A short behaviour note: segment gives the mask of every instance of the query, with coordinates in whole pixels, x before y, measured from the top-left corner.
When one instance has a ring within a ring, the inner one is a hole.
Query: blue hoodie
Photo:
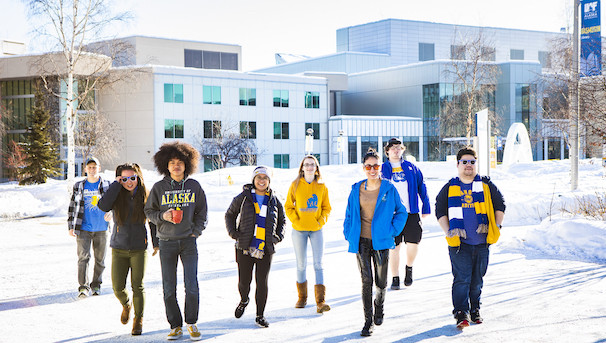
[[[395,247],[394,237],[398,235],[402,230],[406,222],[408,215],[407,211],[400,198],[397,189],[387,180],[382,180],[381,183],[371,226],[372,244],[374,250],[378,250],[391,249]],[[361,230],[360,203],[360,185],[367,180],[363,180],[351,186],[353,187],[349,196],[344,223],[344,234],[345,238],[349,243],[349,247],[348,251],[352,253],[358,253]]]
[[[422,172],[412,163],[403,159],[401,161],[401,166],[408,184],[408,188],[409,204],[410,208],[408,212],[414,214],[420,212],[418,202],[419,197],[421,198],[423,205],[421,210],[422,214],[428,214],[431,212],[431,208],[427,192],[426,185],[425,185]],[[381,171],[383,179],[391,180],[392,174],[392,170],[391,163],[388,161],[383,164]]]

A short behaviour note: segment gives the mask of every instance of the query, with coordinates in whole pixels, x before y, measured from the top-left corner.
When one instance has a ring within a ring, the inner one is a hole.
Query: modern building
[[[479,82],[489,90],[487,103],[497,118],[493,124],[497,137],[497,148],[502,148],[509,126],[515,122],[524,122],[534,140],[533,151],[535,159],[564,158],[567,154],[562,133],[542,129],[542,94],[538,82],[539,76],[551,69],[550,46],[554,39],[565,37],[564,33],[545,32],[511,29],[465,26],[395,19],[387,19],[376,22],[353,26],[337,30],[337,53],[301,61],[260,69],[259,72],[295,74],[312,71],[337,71],[347,73],[348,89],[338,93],[340,112],[328,121],[335,124],[331,132],[335,136],[339,131],[348,143],[344,148],[350,164],[356,162],[355,157],[365,152],[367,144],[379,149],[392,136],[403,138],[411,154],[422,160],[439,160],[449,153],[445,147],[457,137],[440,137],[435,123],[446,110],[444,104],[461,96],[461,81],[451,72],[453,64],[470,58],[466,50],[475,38],[483,56],[479,63],[497,70],[494,80]],[[392,122],[400,118],[405,122],[420,122],[413,131],[406,125],[396,131]],[[370,131],[366,125],[342,126],[348,121],[372,123],[376,127]]]

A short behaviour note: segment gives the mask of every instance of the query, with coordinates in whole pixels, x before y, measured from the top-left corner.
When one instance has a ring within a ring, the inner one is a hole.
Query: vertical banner
[[[580,77],[601,75],[601,39],[600,0],[581,0],[581,45],[580,68]]]

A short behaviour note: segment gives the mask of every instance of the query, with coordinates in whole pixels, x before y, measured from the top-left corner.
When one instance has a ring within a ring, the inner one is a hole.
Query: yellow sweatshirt
[[[294,188],[294,181],[290,186],[285,206],[285,211],[292,224],[293,229],[300,231],[318,231],[324,226],[330,213],[331,209],[327,188],[324,184],[320,184],[315,180],[310,184],[306,182],[304,178],[300,178],[295,195]]]

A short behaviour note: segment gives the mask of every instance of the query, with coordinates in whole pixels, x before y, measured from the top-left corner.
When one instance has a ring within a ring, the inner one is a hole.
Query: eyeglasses
[[[461,161],[458,161],[464,165],[470,164],[473,165],[476,163],[476,160],[459,160]]]
[[[303,167],[315,167],[315,163],[305,163],[304,162]]]
[[[369,164],[365,164],[364,167],[365,170],[370,171],[371,169],[378,170],[379,170],[381,166],[378,164],[371,165]]]
[[[131,181],[135,181],[137,180],[137,176],[135,173],[135,175],[128,177],[121,177],[121,181],[123,182],[127,182],[130,178]]]

